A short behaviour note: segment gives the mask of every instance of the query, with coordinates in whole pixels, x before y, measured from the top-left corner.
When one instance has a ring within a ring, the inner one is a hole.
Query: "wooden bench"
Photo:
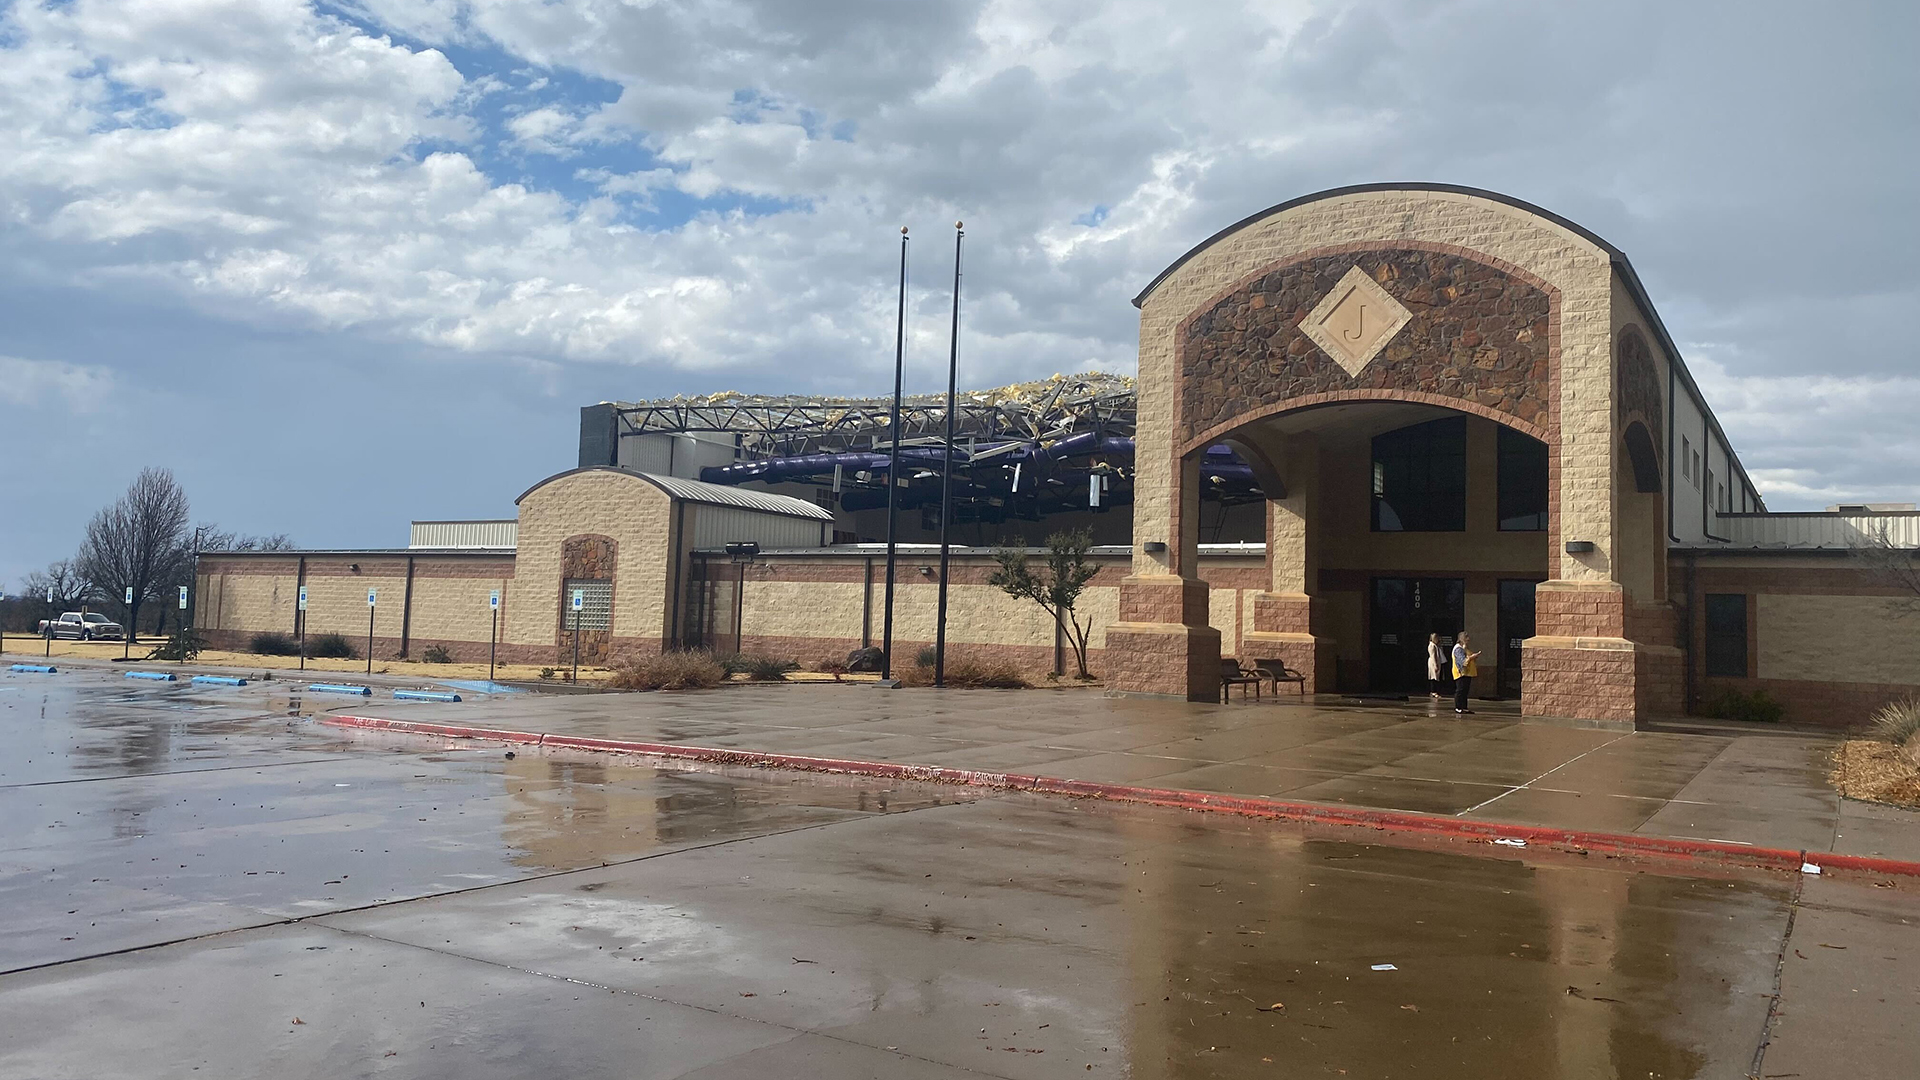
[[[1268,676],[1257,671],[1249,671],[1240,667],[1236,659],[1229,658],[1221,658],[1221,703],[1226,704],[1230,690],[1233,685],[1242,685],[1244,698],[1245,686],[1252,685],[1258,700],[1262,683]]]
[[[1275,659],[1256,659],[1253,670],[1257,675],[1272,681],[1277,696],[1280,682],[1290,682],[1296,684],[1297,692],[1300,696],[1304,696],[1304,685],[1306,678],[1302,672],[1287,666],[1283,660]]]

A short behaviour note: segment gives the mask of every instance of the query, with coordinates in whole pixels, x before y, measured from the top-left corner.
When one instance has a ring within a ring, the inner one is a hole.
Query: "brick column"
[[[1103,657],[1108,674],[1108,693],[1120,696],[1147,696],[1211,702],[1220,700],[1220,632],[1209,624],[1209,594],[1207,584],[1198,578],[1198,457],[1165,463],[1163,473],[1150,462],[1143,468],[1141,486],[1148,490],[1165,483],[1165,499],[1135,497],[1135,572],[1119,583],[1119,621],[1108,627]],[[1164,535],[1167,551],[1151,556],[1138,546]],[[1166,513],[1165,523],[1157,521],[1156,509]]]
[[[1572,717],[1632,722],[1651,716],[1675,713],[1682,654],[1671,642],[1671,629],[1660,622],[1670,609],[1648,606],[1630,620],[1625,588],[1615,581],[1560,581],[1542,582],[1536,589],[1536,635],[1524,643],[1522,704],[1524,715]]]
[[[1270,589],[1253,597],[1253,627],[1243,635],[1243,664],[1260,659],[1278,659],[1306,676],[1305,692],[1314,693],[1334,688],[1334,640],[1316,634],[1322,622],[1312,593],[1317,585],[1318,560],[1312,536],[1319,492],[1318,441],[1310,434],[1290,437],[1268,449],[1267,461],[1278,474],[1277,490],[1269,491],[1266,535]]]

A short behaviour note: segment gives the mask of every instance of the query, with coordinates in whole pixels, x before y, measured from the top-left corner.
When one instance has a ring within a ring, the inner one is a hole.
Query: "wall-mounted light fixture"
[[[361,568],[359,563],[350,563],[350,571],[355,572],[359,572]]]
[[[1588,541],[1567,541],[1563,549],[1569,554],[1587,554],[1595,551],[1595,543]]]
[[[1153,554],[1163,553],[1167,550],[1167,546],[1164,542],[1154,541],[1148,541],[1143,544],[1143,549],[1146,553]]]
[[[922,565],[917,568],[919,573],[923,576],[931,578],[934,574],[934,570],[932,566],[926,565]]]

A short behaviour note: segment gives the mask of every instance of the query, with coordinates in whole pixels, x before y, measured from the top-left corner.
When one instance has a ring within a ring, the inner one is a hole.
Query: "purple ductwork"
[[[889,454],[871,451],[849,451],[770,458],[702,469],[700,480],[720,484],[736,484],[749,481],[774,482],[801,480],[829,473],[838,465],[844,472],[861,471],[884,473],[890,468]],[[981,449],[970,459],[956,448],[956,465],[971,470],[976,462],[983,467],[1009,467],[1020,463],[1042,467],[1065,460],[1099,455],[1132,458],[1135,448],[1133,438],[1082,432],[1043,445],[1027,443],[1001,443]],[[1252,471],[1225,446],[1210,447],[1200,462],[1202,475],[1230,482],[1253,483]],[[899,452],[901,464],[919,467],[938,466],[944,457],[939,446],[902,447]]]

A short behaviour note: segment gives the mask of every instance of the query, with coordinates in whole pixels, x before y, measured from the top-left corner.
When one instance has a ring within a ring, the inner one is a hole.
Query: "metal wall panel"
[[[1838,514],[1785,514],[1719,515],[1715,529],[1735,547],[1791,548],[1864,548],[1873,546],[1882,534],[1893,546],[1901,548],[1920,548],[1920,513]]]
[[[824,546],[823,529],[830,528],[831,522],[754,511],[736,507],[689,503],[687,509],[692,518],[690,549],[716,549],[732,542],[756,542],[764,549],[813,548]]]
[[[492,520],[488,521],[412,521],[409,548],[471,548],[512,549],[517,545],[517,520]]]

